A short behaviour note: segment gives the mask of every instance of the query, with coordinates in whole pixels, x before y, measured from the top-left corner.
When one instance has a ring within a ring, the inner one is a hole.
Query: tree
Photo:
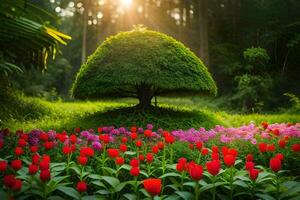
[[[146,30],[145,28],[138,27],[131,31],[127,32],[122,32],[109,38],[101,44],[88,60],[81,68],[73,85],[72,93],[75,98],[84,99],[92,99],[110,97],[133,97],[139,99],[138,109],[143,109],[149,107],[153,96],[175,95],[208,94],[216,94],[217,88],[209,72],[200,59],[186,47],[183,44],[168,36],[158,32]]]

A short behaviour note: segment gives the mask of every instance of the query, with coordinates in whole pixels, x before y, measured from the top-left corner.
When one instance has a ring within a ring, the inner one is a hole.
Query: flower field
[[[263,122],[259,126],[251,124],[235,128],[227,128],[219,125],[210,130],[201,129],[177,130],[168,131],[161,128],[155,129],[150,123],[145,128],[132,126],[128,129],[124,127],[100,127],[96,130],[82,130],[76,127],[73,132],[63,132],[35,130],[26,133],[21,130],[14,132],[4,129],[0,132],[0,199],[133,199],[166,199],[170,200],[183,199],[264,199],[268,200],[279,199],[285,200],[290,199],[296,200],[300,198],[300,124],[270,124]]]

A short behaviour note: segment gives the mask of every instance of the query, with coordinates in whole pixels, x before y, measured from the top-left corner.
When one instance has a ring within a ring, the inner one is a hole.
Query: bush
[[[109,38],[90,56],[87,62],[81,68],[73,85],[72,91],[74,98],[85,99],[92,99],[110,97],[133,97],[139,99],[139,107],[144,108],[150,106],[151,100],[153,96],[202,94],[206,93],[215,95],[217,90],[216,86],[208,70],[197,56],[181,43],[166,35],[156,32],[146,30],[142,28],[138,28],[128,32],[123,32]]]

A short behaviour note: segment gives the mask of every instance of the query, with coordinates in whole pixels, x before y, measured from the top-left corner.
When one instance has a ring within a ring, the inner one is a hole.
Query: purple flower
[[[144,132],[143,128],[139,127],[137,131],[139,133],[143,133]]]
[[[146,128],[149,130],[152,130],[153,129],[153,125],[151,124],[147,124]]]
[[[93,142],[92,145],[92,146],[94,149],[99,151],[102,150],[102,146],[100,142],[96,141],[97,142]]]

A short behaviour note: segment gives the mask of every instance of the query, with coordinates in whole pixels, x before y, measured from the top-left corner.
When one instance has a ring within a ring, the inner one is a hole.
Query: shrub
[[[206,93],[215,95],[217,90],[216,86],[208,70],[197,56],[181,43],[170,37],[161,33],[140,28],[127,32],[122,32],[114,36],[110,37],[100,45],[94,53],[90,56],[88,60],[81,68],[73,85],[72,93],[75,98],[84,99],[93,99],[109,97],[132,97],[140,99],[138,107],[143,108],[150,106],[152,97],[157,96],[173,95],[177,96]]]

